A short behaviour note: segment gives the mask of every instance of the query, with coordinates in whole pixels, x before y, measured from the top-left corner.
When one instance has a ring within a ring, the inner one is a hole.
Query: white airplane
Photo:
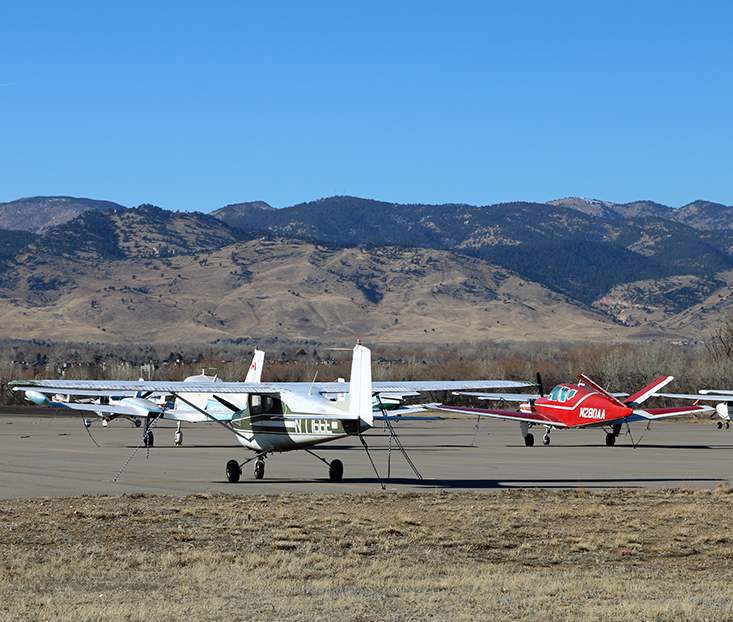
[[[657,396],[670,398],[694,400],[696,404],[701,401],[719,402],[715,408],[715,413],[723,420],[717,422],[718,429],[725,427],[727,430],[730,426],[731,418],[733,414],[731,406],[733,402],[733,390],[719,390],[705,389],[700,390],[698,394],[684,394],[658,393]]]
[[[508,388],[525,388],[533,385],[527,382],[487,380],[469,381],[450,381],[372,382],[370,350],[358,343],[353,350],[350,382],[276,383],[259,383],[217,382],[212,398],[233,413],[228,421],[221,421],[192,401],[192,395],[212,393],[211,382],[128,382],[56,380],[20,380],[11,382],[12,389],[44,395],[58,393],[80,396],[133,396],[137,394],[166,394],[187,405],[204,417],[233,432],[244,447],[255,452],[254,456],[243,462],[233,459],[226,464],[226,478],[231,482],[239,481],[244,464],[254,460],[254,478],[261,479],[264,475],[265,458],[274,453],[303,449],[328,465],[330,480],[341,481],[343,474],[343,463],[336,459],[330,462],[310,451],[311,446],[350,436],[359,436],[368,453],[368,449],[361,435],[373,425],[375,417],[372,407],[373,394],[402,394],[414,391],[451,391]],[[348,391],[348,399],[334,402],[329,396]]]
[[[96,419],[85,419],[84,425],[88,428],[98,421],[105,427],[113,420],[122,417],[126,418],[139,427],[144,423],[144,444],[151,448],[154,443],[154,436],[150,424],[160,416],[165,419],[177,421],[178,425],[174,438],[175,446],[183,443],[182,422],[198,423],[215,419],[223,421],[231,420],[232,412],[213,399],[213,393],[194,393],[189,396],[191,402],[207,411],[207,416],[203,415],[196,409],[175,399],[169,402],[167,394],[138,391],[133,395],[107,395],[81,401],[72,399],[71,394],[54,394],[50,397],[39,391],[27,390],[24,397],[37,405],[81,411],[91,411],[98,415]],[[265,352],[256,348],[245,379],[245,383],[260,383]],[[203,374],[187,377],[183,382],[202,384],[223,382],[218,376],[208,376]]]

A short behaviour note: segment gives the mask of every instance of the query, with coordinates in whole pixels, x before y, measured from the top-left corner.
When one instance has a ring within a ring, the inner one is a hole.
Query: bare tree
[[[719,362],[723,360],[728,360],[733,358],[733,313],[728,313],[720,325],[710,328],[708,337],[704,342],[707,352],[714,361]]]

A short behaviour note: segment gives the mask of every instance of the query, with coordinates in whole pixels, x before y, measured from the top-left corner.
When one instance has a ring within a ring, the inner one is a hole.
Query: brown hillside
[[[335,249],[296,241],[265,239],[234,244],[205,254],[92,262],[76,257],[57,258],[44,264],[19,264],[5,275],[0,314],[0,337],[72,341],[156,343],[199,342],[247,336],[344,342],[360,337],[383,343],[494,340],[549,340],[556,341],[632,339],[649,335],[613,323],[600,314],[569,303],[565,297],[482,260],[426,249]]]

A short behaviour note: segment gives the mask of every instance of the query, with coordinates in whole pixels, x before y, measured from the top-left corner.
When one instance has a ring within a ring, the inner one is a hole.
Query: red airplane
[[[442,410],[519,421],[526,446],[534,446],[534,436],[528,430],[537,424],[547,428],[542,440],[545,445],[550,444],[550,432],[554,427],[562,429],[596,427],[606,428],[606,445],[613,446],[623,424],[638,421],[647,421],[689,414],[709,414],[715,411],[709,406],[697,405],[671,408],[637,409],[639,405],[673,380],[672,376],[662,377],[623,401],[598,385],[584,375],[580,373],[581,384],[559,384],[547,395],[542,395],[541,382],[539,395],[460,392],[455,394],[476,396],[483,400],[504,401],[523,401],[518,412],[467,407],[437,406],[437,410]]]

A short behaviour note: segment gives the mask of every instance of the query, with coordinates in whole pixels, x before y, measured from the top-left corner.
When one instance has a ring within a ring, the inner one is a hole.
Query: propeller
[[[539,391],[540,396],[544,398],[544,391],[542,383],[541,376],[539,372],[537,372],[536,375],[537,383]]]

